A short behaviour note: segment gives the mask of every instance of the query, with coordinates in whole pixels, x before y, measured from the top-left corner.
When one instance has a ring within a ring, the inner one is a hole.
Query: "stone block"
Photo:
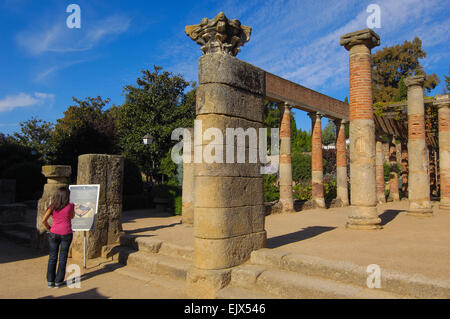
[[[194,243],[194,264],[197,268],[204,269],[223,269],[233,267],[239,265],[249,259],[251,251],[265,247],[266,243],[266,231],[248,234],[224,239],[211,239],[195,238]]]
[[[48,165],[46,166],[42,166],[42,174],[46,177],[52,179],[52,178],[65,177],[67,178],[71,176],[71,166],[67,165]]]
[[[209,270],[200,269],[193,267],[188,270],[186,281],[186,292],[188,296],[192,298],[205,299],[210,299],[215,298],[217,292],[228,285],[231,279],[231,269]]]
[[[257,265],[243,265],[233,269],[231,273],[231,285],[238,287],[247,287],[255,285],[258,277],[263,272],[267,269],[266,267]]]
[[[280,267],[281,265],[282,258],[288,255],[289,253],[278,251],[273,250],[273,249],[264,248],[252,252],[250,261],[252,264],[269,266]]]
[[[257,206],[248,206],[228,208],[197,208],[195,214],[194,222],[196,226],[194,230],[194,237],[215,239],[226,238],[243,235],[256,232],[260,232],[264,230],[265,214],[265,208],[262,204]]]
[[[103,205],[106,204],[107,198],[107,184],[108,162],[108,155],[102,154],[85,154],[79,156],[78,163],[78,170],[77,183],[78,185],[93,184],[100,184],[99,205]]]
[[[220,83],[225,84],[251,92],[263,96],[265,95],[265,71],[254,66],[229,55],[218,53],[220,54],[211,54],[203,55],[199,60],[198,76],[200,85],[211,83]]]

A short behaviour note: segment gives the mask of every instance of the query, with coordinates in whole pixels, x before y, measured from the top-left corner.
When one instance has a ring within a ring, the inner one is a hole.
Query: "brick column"
[[[336,139],[336,171],[337,193],[337,197],[341,202],[341,206],[348,206],[349,204],[348,190],[347,175],[347,158],[346,147],[345,126],[347,122],[346,120],[334,120],[336,127],[337,138]]]
[[[385,203],[386,201],[385,191],[384,170],[384,157],[382,147],[382,143],[380,139],[377,139],[376,144],[376,187],[377,197],[378,203]]]
[[[312,112],[308,114],[312,121],[312,200],[315,206],[321,208],[325,208],[324,192],[323,183],[323,161],[322,150],[321,119],[323,115],[319,113]]]
[[[440,97],[438,96],[434,102],[438,109],[439,133],[439,160],[440,194],[440,209],[450,209],[450,108],[450,98],[448,94]]]
[[[280,147],[280,160],[279,164],[280,172],[279,170],[280,186],[280,202],[282,206],[282,212],[294,212],[293,200],[292,177],[291,143],[291,116],[290,114],[291,106],[285,103],[280,109],[282,116],[281,120],[280,139],[281,140]]]
[[[402,169],[401,173],[402,183],[401,191],[403,196],[407,196],[408,188],[408,158],[407,143],[404,141],[402,141],[401,146],[401,161]]]
[[[182,223],[185,224],[192,225],[194,221],[194,193],[195,189],[194,176],[194,132],[193,128],[188,128],[190,135],[190,149],[185,153],[189,152],[190,154],[190,161],[183,160],[183,167],[182,202]]]
[[[424,106],[423,92],[424,76],[414,76],[406,79],[405,82],[408,88],[408,100],[407,104],[408,118],[408,136],[409,174],[408,178],[409,182],[408,188],[409,202],[408,214],[415,216],[432,216],[432,209],[430,200],[429,185],[427,149],[425,138],[425,129]]]
[[[389,190],[389,194],[388,201],[397,201],[400,199],[399,194],[398,173],[397,172],[397,151],[395,137],[392,137],[389,144],[389,155],[390,173]]]
[[[346,227],[353,229],[379,229],[381,220],[378,216],[377,209],[375,154],[375,128],[372,105],[371,48],[379,45],[381,39],[371,28],[349,33],[341,37],[340,43],[349,51],[350,81],[350,171],[351,193],[351,208]]]

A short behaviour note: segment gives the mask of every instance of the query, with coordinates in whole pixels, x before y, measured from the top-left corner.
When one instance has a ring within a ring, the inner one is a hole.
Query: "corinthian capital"
[[[220,52],[236,56],[242,46],[249,41],[251,33],[251,27],[241,25],[240,21],[236,19],[230,20],[226,17],[224,13],[220,12],[216,17],[210,20],[207,18],[203,18],[200,24],[187,26],[185,28],[185,33],[200,46],[204,54],[215,53]]]

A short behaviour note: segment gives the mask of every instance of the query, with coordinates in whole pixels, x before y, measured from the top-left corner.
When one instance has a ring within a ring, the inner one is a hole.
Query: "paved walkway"
[[[422,218],[407,216],[404,211],[408,206],[407,202],[400,202],[383,204],[378,207],[383,226],[383,230],[350,230],[345,228],[345,224],[348,213],[348,208],[341,208],[309,210],[291,214],[280,214],[266,216],[266,228],[268,236],[267,246],[274,249],[335,260],[345,260],[364,266],[371,264],[377,264],[383,269],[395,270],[410,274],[421,274],[428,277],[444,279],[450,279],[450,212],[434,208],[435,216],[430,218]],[[193,246],[193,227],[182,225],[180,216],[170,216],[166,214],[158,214],[154,211],[141,211],[125,212],[123,227],[126,232],[134,235],[145,236],[154,236],[161,239],[182,245]]]

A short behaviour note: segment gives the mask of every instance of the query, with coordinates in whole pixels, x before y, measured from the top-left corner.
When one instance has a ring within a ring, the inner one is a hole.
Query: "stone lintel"
[[[345,35],[341,36],[340,45],[345,47],[346,50],[350,50],[353,46],[362,44],[367,46],[370,49],[380,45],[380,39],[379,35],[370,29],[366,28],[366,29],[361,30],[345,34]]]
[[[404,80],[405,84],[407,87],[414,86],[419,86],[423,87],[424,83],[424,79],[425,79],[423,75],[415,75],[417,76],[412,76],[407,78]]]

